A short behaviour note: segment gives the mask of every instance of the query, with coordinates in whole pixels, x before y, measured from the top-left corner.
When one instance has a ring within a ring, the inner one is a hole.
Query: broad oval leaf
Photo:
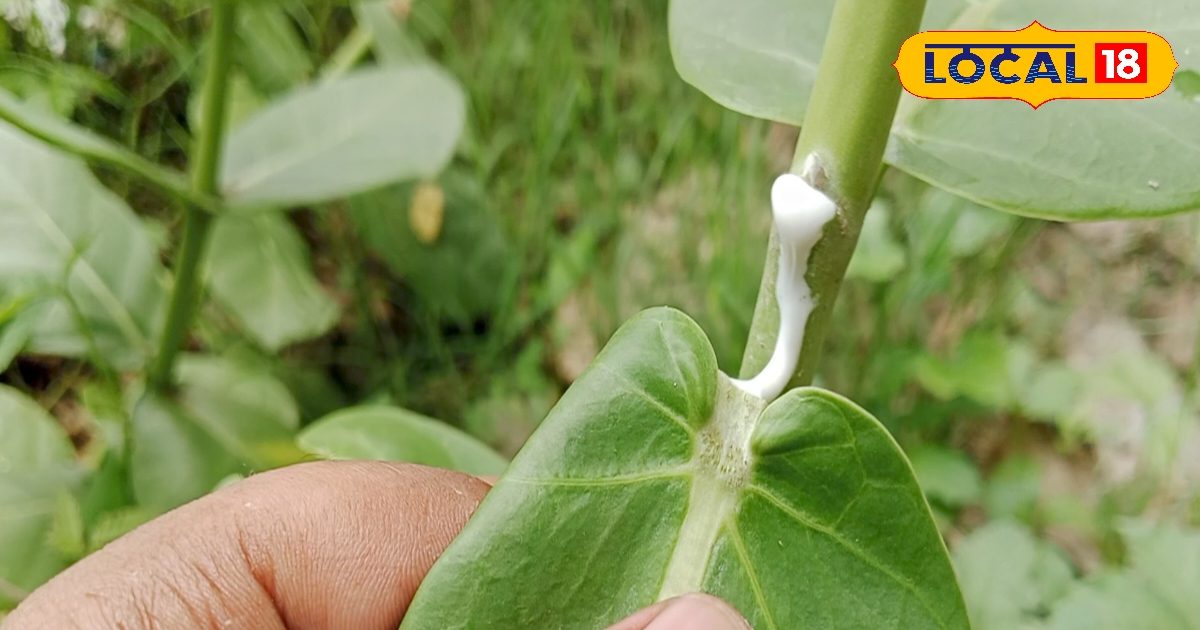
[[[657,309],[642,313],[621,328],[585,374],[566,393],[423,582],[401,628],[537,627],[596,628],[615,621],[652,602],[699,589],[728,599],[758,628],[967,628],[966,614],[947,554],[910,467],[885,429],[864,411],[833,393],[813,388],[795,389],[771,404],[743,392],[718,370],[711,346],[697,325],[677,310]]]
[[[267,350],[275,351],[294,342],[310,339],[328,331],[338,320],[338,305],[324,290],[313,275],[306,244],[286,217],[278,214],[258,213],[250,216],[227,215],[219,218],[213,230],[207,256],[208,288],[213,296],[237,321],[245,331]]]
[[[447,424],[401,408],[381,406],[366,406],[338,411],[317,421],[305,429],[297,438],[298,445],[306,451],[326,459],[361,459],[406,462],[458,470],[476,475],[500,475],[507,466],[507,461],[477,439]]]
[[[931,101],[903,95],[885,161],[936,186],[988,206],[1020,215],[1066,220],[1156,216],[1200,208],[1200,114],[1200,104],[1174,88],[1155,98],[1136,101],[1056,101],[1036,110],[1014,101]],[[681,76],[720,103],[742,113],[797,125],[801,124],[834,0],[795,3],[784,0],[758,0],[732,8],[712,0],[672,0],[670,28],[675,62]],[[1150,12],[1143,5],[1116,0],[1069,0],[1051,3],[1035,0],[1002,0],[984,4],[954,0],[930,0],[922,29],[1017,29],[1037,20],[1052,27],[1075,29],[1137,29],[1157,32],[1171,41],[1182,72],[1200,68],[1200,31],[1192,26],[1196,6],[1191,0],[1163,0]]]
[[[221,171],[221,190],[233,203],[241,205],[293,205],[325,201],[357,193],[398,180],[434,175],[449,161],[465,121],[464,95],[454,79],[433,65],[414,63],[359,71],[334,80],[305,87],[256,112],[231,134],[225,148]]]
[[[825,35],[834,4],[832,0],[793,2],[777,0],[745,0],[735,5],[721,0],[672,0],[669,9],[670,46],[676,68],[681,77],[727,108],[747,115],[800,125],[802,121],[816,73]]]
[[[130,468],[132,487],[139,504],[152,510],[165,511],[209,492],[223,479],[231,474],[252,472],[299,461],[302,454],[294,447],[293,438],[299,423],[299,412],[290,394],[283,385],[259,369],[224,358],[205,356],[185,356],[180,362],[178,395],[170,397],[147,393],[135,406],[132,417],[134,437]]]
[[[31,591],[67,564],[49,545],[48,537],[57,504],[62,496],[69,492],[78,472],[71,443],[56,421],[35,402],[14,389],[0,385],[0,580],[20,590]],[[14,604],[7,595],[12,589],[0,589],[0,611]]]
[[[143,225],[125,203],[100,184],[81,161],[58,152],[0,121],[0,289],[20,288],[31,283],[53,287],[57,297],[49,301],[42,318],[34,325],[29,342],[30,349],[41,353],[79,356],[88,353],[89,337],[98,352],[119,369],[137,369],[151,353],[165,294],[161,281],[166,272],[158,262],[158,253]]]

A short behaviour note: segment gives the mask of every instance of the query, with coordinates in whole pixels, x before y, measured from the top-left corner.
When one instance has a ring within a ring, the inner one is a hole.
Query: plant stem
[[[374,40],[373,35],[370,30],[360,25],[354,28],[333,53],[324,67],[320,71],[321,81],[328,81],[340,77],[348,72],[368,53]]]
[[[215,213],[220,207],[219,199],[211,195],[201,193],[189,187],[186,177],[181,173],[153,162],[98,134],[64,121],[21,102],[6,92],[0,91],[0,118],[34,137],[55,147],[79,156],[89,161],[107,166],[132,176],[149,186],[171,197]]]
[[[218,171],[227,110],[227,89],[236,0],[214,0],[212,4],[212,20],[203,85],[202,110],[199,133],[191,166],[191,189],[199,195],[218,196]],[[175,281],[156,359],[148,376],[152,390],[161,391],[171,386],[175,360],[189,329],[200,302],[201,292],[201,265],[213,216],[190,204],[185,207],[183,239],[175,267]]]
[[[808,320],[796,375],[789,386],[810,385],[830,326],[833,306],[879,178],[883,154],[900,95],[900,85],[892,64],[903,41],[919,29],[926,0],[837,0],[791,169],[833,199],[839,208],[836,218],[830,221],[810,257],[806,280],[817,303]],[[779,259],[777,235],[772,231],[762,282],[741,371],[742,378],[752,377],[767,363],[773,348],[780,323],[775,288]],[[807,157],[816,154],[817,166],[811,173],[802,173]]]

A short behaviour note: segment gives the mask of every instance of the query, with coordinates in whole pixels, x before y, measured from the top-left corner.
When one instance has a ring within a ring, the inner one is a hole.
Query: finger
[[[89,556],[38,589],[7,618],[5,628],[81,627],[360,628],[396,628],[423,576],[471,515],[490,486],[472,476],[431,468],[375,462],[324,462],[300,465],[255,476],[168,513]]]
[[[714,596],[703,594],[687,594],[658,603],[641,611],[613,626],[608,630],[751,630],[749,623],[729,605]]]

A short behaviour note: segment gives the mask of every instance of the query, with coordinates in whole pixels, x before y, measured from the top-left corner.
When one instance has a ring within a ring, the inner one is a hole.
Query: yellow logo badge
[[[1144,31],[1058,31],[1046,28],[1035,21],[1023,29],[1015,31],[929,31],[916,34],[904,42],[894,64],[904,89],[918,97],[933,99],[1017,99],[1036,107],[1055,99],[1138,99],[1156,96],[1168,88],[1178,65],[1169,43],[1159,35]]]

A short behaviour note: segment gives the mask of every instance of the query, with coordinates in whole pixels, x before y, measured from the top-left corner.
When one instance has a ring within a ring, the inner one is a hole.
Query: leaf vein
[[[757,485],[751,485],[746,488],[755,493],[801,525],[813,531],[824,535],[848,551],[863,562],[911,593],[931,617],[941,627],[947,627],[944,621],[922,595],[912,581],[898,574],[837,531],[822,525],[810,516],[801,512],[770,491]]]

